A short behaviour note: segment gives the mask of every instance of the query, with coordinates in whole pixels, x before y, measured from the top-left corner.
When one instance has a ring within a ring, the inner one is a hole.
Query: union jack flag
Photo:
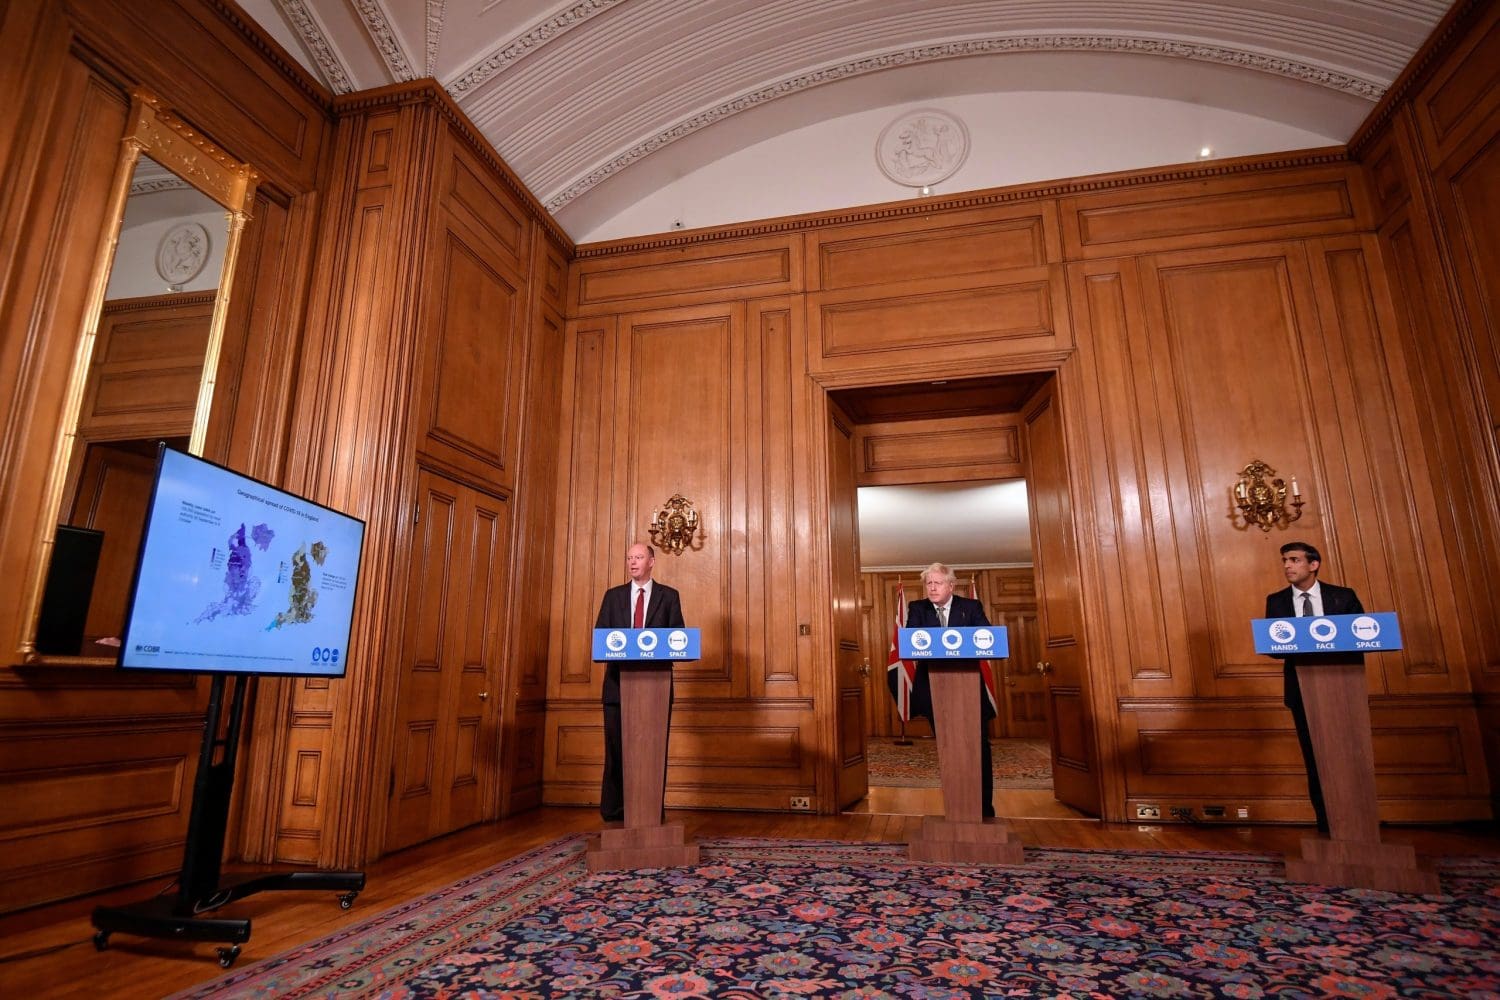
[[[992,660],[980,660],[980,668],[985,694],[991,709],[998,715],[998,706],[996,696],[996,687]],[[979,600],[976,580],[971,576],[970,585],[970,599]]]
[[[899,718],[903,721],[911,722],[911,703],[916,674],[915,662],[901,660],[898,651],[898,630],[905,625],[907,606],[904,589],[904,582],[899,582],[896,594],[896,609],[888,656],[888,684],[895,700]]]

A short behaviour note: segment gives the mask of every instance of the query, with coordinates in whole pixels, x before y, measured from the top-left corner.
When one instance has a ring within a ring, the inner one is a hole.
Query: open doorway
[[[835,507],[853,504],[857,526],[861,644],[867,668],[864,696],[868,792],[850,811],[910,815],[942,813],[935,742],[924,718],[901,721],[887,683],[887,660],[898,606],[924,597],[920,573],[930,562],[943,562],[958,573],[957,593],[982,601],[991,622],[1009,630],[1011,656],[990,664],[996,715],[990,726],[997,808],[1001,815],[1038,818],[1088,818],[1090,813],[1058,799],[1052,778],[1059,765],[1049,692],[1047,636],[1041,623],[1035,547],[1056,553],[1057,546],[1038,539],[1033,517],[1037,498],[1028,496],[1029,456],[1025,453],[1035,415],[1050,406],[1053,379],[1049,372],[836,391],[829,398],[852,427],[853,487],[849,496],[829,497]],[[1061,465],[1043,462],[1043,474],[1056,475]],[[1051,503],[1058,487],[1045,485]]]

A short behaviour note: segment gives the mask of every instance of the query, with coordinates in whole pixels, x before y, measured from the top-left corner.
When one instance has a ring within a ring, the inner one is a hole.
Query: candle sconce
[[[1272,527],[1285,527],[1300,518],[1305,501],[1302,496],[1296,478],[1292,477],[1289,486],[1282,478],[1275,478],[1275,470],[1259,460],[1254,460],[1243,469],[1233,488],[1235,503],[1247,529],[1253,525],[1268,533]]]
[[[686,548],[692,547],[693,535],[699,531],[700,518],[691,501],[679,494],[674,494],[663,507],[653,510],[649,527],[649,533],[654,543],[665,551],[678,555]]]

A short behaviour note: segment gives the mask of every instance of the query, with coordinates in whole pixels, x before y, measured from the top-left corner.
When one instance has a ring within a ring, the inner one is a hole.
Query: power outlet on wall
[[[1146,804],[1140,804],[1136,806],[1136,817],[1139,820],[1156,819],[1161,819],[1161,810],[1159,806]]]
[[[796,811],[811,811],[811,806],[810,797],[806,796],[790,796],[790,809]]]

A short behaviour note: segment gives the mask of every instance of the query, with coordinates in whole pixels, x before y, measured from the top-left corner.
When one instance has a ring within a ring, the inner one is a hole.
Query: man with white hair
[[[908,628],[969,627],[990,626],[981,601],[954,595],[956,576],[952,569],[935,561],[921,575],[927,598],[909,602],[906,623]],[[992,764],[987,729],[988,721],[995,717],[995,711],[984,691],[981,672],[976,668],[976,695],[980,700],[980,739],[982,816],[994,817]],[[936,734],[937,724],[933,713],[930,684],[925,661],[919,661],[912,696],[912,714],[926,717]]]

